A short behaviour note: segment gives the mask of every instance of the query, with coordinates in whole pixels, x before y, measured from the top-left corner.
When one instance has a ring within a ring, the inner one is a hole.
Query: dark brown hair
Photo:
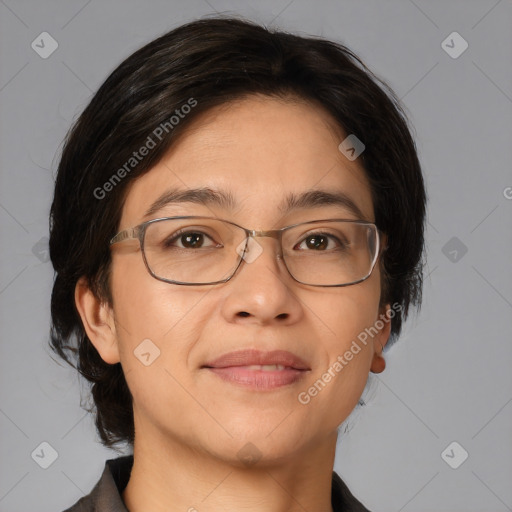
[[[399,304],[400,308],[391,320],[391,336],[388,346],[397,339],[411,304],[419,308],[421,303],[426,193],[416,149],[403,109],[391,89],[368,69],[358,57],[344,45],[314,37],[304,37],[266,28],[238,18],[215,17],[196,20],[170,31],[132,54],[116,68],[101,86],[67,135],[59,164],[50,218],[50,253],[55,272],[51,304],[52,326],[50,343],[53,350],[89,380],[96,410],[96,426],[103,445],[111,447],[120,442],[134,443],[132,399],[120,364],[106,364],[87,337],[74,301],[74,291],[78,279],[84,275],[95,294],[105,302],[112,303],[109,285],[110,252],[108,241],[117,232],[126,190],[129,183],[153,167],[182,132],[200,114],[216,106],[254,94],[280,98],[299,98],[324,107],[347,134],[355,134],[366,146],[359,158],[370,183],[376,224],[388,237],[389,248],[381,256],[382,288],[381,303]],[[130,168],[126,164],[137,150],[162,126],[166,126],[147,155]],[[194,102],[177,123],[170,120]]]

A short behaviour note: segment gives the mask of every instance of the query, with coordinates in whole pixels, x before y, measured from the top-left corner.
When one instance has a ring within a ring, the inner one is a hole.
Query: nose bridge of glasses
[[[248,230],[249,235],[254,238],[259,237],[269,237],[277,239],[281,238],[280,237],[280,230]]]
[[[280,247],[281,237],[282,230],[255,230],[247,229],[246,232],[247,236],[254,239],[259,238],[274,238],[277,242],[277,247]],[[278,257],[280,257],[282,253],[281,249],[278,249]]]

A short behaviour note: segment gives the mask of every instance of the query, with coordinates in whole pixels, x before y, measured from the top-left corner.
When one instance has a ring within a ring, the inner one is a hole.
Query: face
[[[148,274],[136,239],[112,246],[112,342],[95,344],[105,360],[121,362],[134,402],[136,437],[189,446],[204,454],[236,462],[239,450],[251,442],[263,460],[285,458],[320,445],[346,419],[357,403],[389,333],[388,324],[351,354],[350,360],[344,357],[360,334],[379,320],[380,278],[378,264],[369,278],[353,286],[327,288],[299,284],[289,275],[278,254],[277,240],[265,237],[256,239],[263,252],[252,263],[244,262],[230,281],[217,285],[183,286],[160,281]],[[345,137],[327,113],[309,104],[257,97],[253,97],[212,110],[196,120],[160,163],[130,185],[124,206],[119,231],[155,218],[184,215],[219,217],[250,229],[271,230],[310,220],[336,218],[359,219],[347,206],[324,204],[282,212],[283,198],[315,190],[344,193],[356,204],[365,220],[375,221],[369,185],[359,161],[349,161],[337,148]],[[244,349],[289,351],[307,363],[308,370],[301,372],[297,381],[262,391],[228,381],[203,365],[227,353]],[[219,204],[171,203],[145,217],[145,212],[166,190],[200,188],[225,191],[235,199],[237,205],[231,208]],[[320,378],[324,384],[308,392]]]

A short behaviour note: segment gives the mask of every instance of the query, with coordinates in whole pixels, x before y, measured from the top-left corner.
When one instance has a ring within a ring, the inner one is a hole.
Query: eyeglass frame
[[[190,286],[213,285],[227,282],[232,279],[240,267],[245,255],[249,238],[264,237],[270,237],[278,240],[283,263],[289,275],[297,282],[306,286],[325,287],[343,287],[361,283],[370,277],[380,256],[387,248],[387,244],[381,241],[381,237],[386,238],[386,235],[378,228],[374,222],[356,219],[324,219],[300,222],[274,230],[252,230],[230,221],[216,217],[202,216],[174,216],[172,217],[162,217],[146,221],[133,227],[124,229],[112,237],[109,243],[109,247],[126,240],[137,239],[139,242],[142,255],[146,268],[151,276],[158,280],[171,284]],[[239,254],[239,260],[234,270],[228,278],[210,283],[189,283],[167,279],[156,275],[152,270],[146,258],[144,247],[144,238],[147,227],[153,223],[168,220],[178,220],[180,219],[204,219],[221,221],[236,227],[244,231],[246,235],[246,244],[242,255]],[[375,230],[376,236],[376,243],[375,254],[368,274],[362,278],[353,282],[331,285],[320,285],[305,283],[295,278],[288,267],[284,255],[282,243],[282,235],[284,231],[301,225],[327,222],[340,222],[355,223],[370,226]]]

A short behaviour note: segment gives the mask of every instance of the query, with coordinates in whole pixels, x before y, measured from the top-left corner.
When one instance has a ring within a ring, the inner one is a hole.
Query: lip
[[[271,390],[298,382],[310,371],[310,366],[302,359],[289,351],[279,350],[265,352],[253,349],[251,350],[241,350],[225,354],[216,359],[205,364],[202,368],[206,369],[229,383],[258,391]],[[254,365],[282,365],[285,369],[265,370],[250,367]]]
[[[254,365],[282,365],[286,369],[278,371],[286,371],[289,369],[303,371],[311,369],[307,363],[298,356],[288,351],[282,350],[275,350],[266,352],[254,349],[242,350],[227,353],[211,361],[204,364],[203,367],[214,369],[249,366]],[[267,372],[272,374],[272,371]]]

